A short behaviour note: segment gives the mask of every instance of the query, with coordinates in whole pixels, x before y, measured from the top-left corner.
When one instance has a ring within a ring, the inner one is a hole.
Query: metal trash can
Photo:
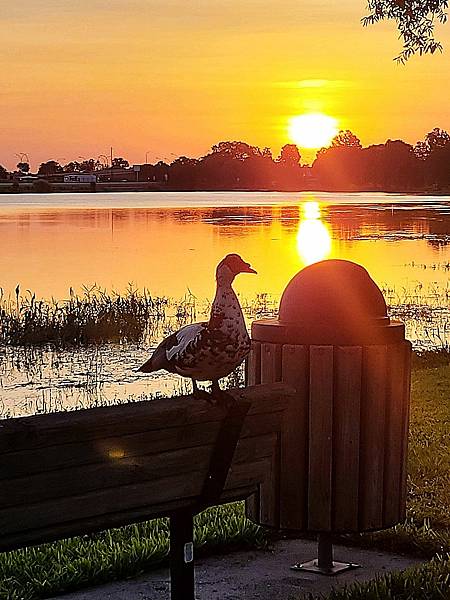
[[[280,381],[293,385],[299,399],[291,410],[279,462],[279,496],[276,516],[267,517],[263,508],[267,500],[262,495],[247,502],[247,514],[253,521],[280,529],[325,533],[371,531],[390,527],[405,519],[407,442],[408,433],[411,344],[405,340],[404,323],[390,320],[382,293],[363,267],[345,260],[326,260],[306,267],[289,282],[282,296],[278,319],[256,320],[252,325],[252,347],[247,368],[248,385]]]

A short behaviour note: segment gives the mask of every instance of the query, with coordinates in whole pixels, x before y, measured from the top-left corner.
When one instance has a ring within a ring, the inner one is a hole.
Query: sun
[[[309,113],[292,117],[289,122],[289,134],[293,142],[302,148],[309,148],[314,149],[324,147],[329,145],[338,132],[338,124],[336,119],[321,113]]]

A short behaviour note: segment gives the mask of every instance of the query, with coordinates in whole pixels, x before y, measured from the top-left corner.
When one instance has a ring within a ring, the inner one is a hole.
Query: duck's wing
[[[141,366],[138,370],[142,372],[151,372],[164,369],[170,372],[177,372],[177,365],[179,357],[182,357],[188,348],[195,348],[207,331],[207,322],[203,323],[196,323],[184,326],[179,330],[166,338],[159,344],[153,353],[152,357]]]

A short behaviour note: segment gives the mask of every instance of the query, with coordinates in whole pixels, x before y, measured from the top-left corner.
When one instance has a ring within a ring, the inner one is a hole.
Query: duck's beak
[[[244,263],[243,267],[242,268],[240,272],[257,274],[257,271],[252,268],[251,267],[249,263]]]

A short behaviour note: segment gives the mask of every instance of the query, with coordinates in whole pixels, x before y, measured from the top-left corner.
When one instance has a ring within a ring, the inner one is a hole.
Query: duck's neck
[[[236,294],[231,286],[231,283],[225,283],[218,280],[217,284],[215,297],[212,306],[209,324],[210,328],[219,329],[225,329],[230,321],[236,321],[244,323],[242,311]]]

